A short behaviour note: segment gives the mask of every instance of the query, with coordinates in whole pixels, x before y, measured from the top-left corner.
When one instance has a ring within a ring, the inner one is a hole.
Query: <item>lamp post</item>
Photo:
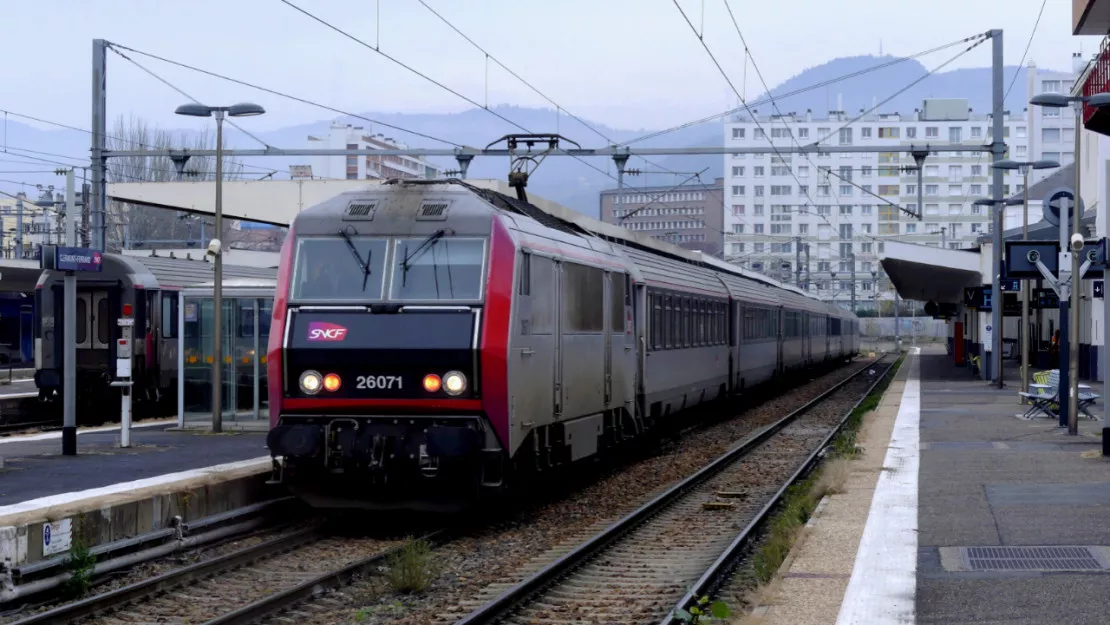
[[[1062,239],[1061,262],[1069,255],[1071,259],[1070,274],[1071,278],[1069,323],[1071,335],[1066,343],[1069,357],[1067,368],[1061,367],[1061,391],[1068,390],[1067,403],[1061,398],[1061,423],[1066,418],[1070,435],[1077,435],[1078,361],[1080,290],[1078,286],[1080,267],[1079,255],[1070,253],[1066,246],[1067,215],[1060,214],[1060,226]],[[1073,234],[1081,236],[1080,230],[1081,214],[1075,207],[1080,206],[1081,192],[1081,173],[1080,160],[1083,104],[1101,109],[1110,106],[1110,93],[1071,96],[1058,93],[1041,93],[1029,100],[1031,105],[1058,108],[1073,106],[1075,112],[1074,155],[1075,183],[1073,209]],[[1059,269],[1064,270],[1064,261]]]
[[[220,238],[222,234],[222,126],[225,116],[234,117],[258,116],[266,113],[260,105],[249,103],[240,103],[225,107],[215,107],[196,103],[180,105],[175,111],[176,114],[197,117],[215,117],[217,130],[216,143],[216,161],[215,182],[216,186],[214,227],[217,234],[208,248],[214,257],[213,312],[213,350],[212,395],[213,407],[212,432],[222,432],[222,390],[221,369],[223,365],[221,320],[222,298],[222,252]]]
[[[997,365],[996,374],[999,388],[1004,388],[1003,365],[1001,350],[1003,343],[1003,324],[1002,307],[1004,298],[1001,292],[1000,279],[1001,281],[1001,262],[996,269],[997,273],[995,279],[992,279],[992,312],[994,331],[998,333],[998,341],[992,341],[992,350],[996,344],[999,351],[996,357],[992,359]],[[1001,246],[1003,224],[1004,206],[1022,205],[1022,200],[1014,199],[1004,199],[999,201],[989,198],[982,198],[974,201],[972,205],[988,206],[992,212],[992,232],[996,234],[993,238],[997,245]],[[999,250],[994,256],[998,258],[1002,258],[1002,254]]]
[[[1023,176],[1023,213],[1022,240],[1028,240],[1029,204],[1029,174],[1031,170],[1052,169],[1060,166],[1058,162],[1049,160],[1027,161],[1016,161],[1007,159],[994,163],[992,167],[1005,170],[1019,170]],[[1029,279],[1022,280],[1021,298],[1022,312],[1019,336],[1022,362],[1021,369],[1021,393],[1029,393],[1029,319],[1030,291],[1032,284]],[[1026,403],[1023,395],[1020,402]]]

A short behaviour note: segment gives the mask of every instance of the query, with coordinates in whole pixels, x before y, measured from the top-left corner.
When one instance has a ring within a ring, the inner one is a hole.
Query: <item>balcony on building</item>
[[[1083,96],[1087,96],[1110,91],[1110,36],[1103,39],[1099,52],[1080,75],[1078,81],[1081,86]],[[1092,132],[1110,136],[1110,109],[1093,107],[1085,104],[1082,116],[1084,128]],[[1097,5],[1110,17],[1110,0],[1100,2],[1089,2],[1090,5]],[[1107,32],[1105,27],[1102,32]]]
[[[1073,35],[1104,35],[1110,32],[1110,0],[1072,0],[1072,13]]]

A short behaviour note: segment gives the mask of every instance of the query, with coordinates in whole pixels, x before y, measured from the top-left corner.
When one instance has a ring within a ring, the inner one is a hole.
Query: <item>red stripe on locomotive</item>
[[[275,296],[273,304],[273,315],[267,350],[267,364],[269,407],[269,422],[271,430],[276,426],[283,409],[283,392],[285,383],[282,354],[293,261],[294,230],[291,223],[281,248]]]
[[[483,405],[488,418],[504,449],[509,449],[509,400],[507,355],[509,347],[509,335],[511,324],[511,308],[514,285],[515,245],[507,228],[498,215],[492,221],[490,244],[490,259],[488,273],[486,299],[482,324],[480,355]]]

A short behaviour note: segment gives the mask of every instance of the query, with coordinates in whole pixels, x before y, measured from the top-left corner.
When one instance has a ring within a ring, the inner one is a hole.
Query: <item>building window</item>
[[[867,127],[863,127],[865,128],[861,128],[861,138],[871,138],[871,128]]]
[[[754,166],[753,169],[753,175],[757,177],[763,177],[766,169],[762,166]]]
[[[948,195],[951,196],[962,195],[962,185],[955,184],[953,185],[948,185]]]
[[[916,131],[916,127],[909,126],[911,127],[906,127],[906,138],[911,139],[916,138],[917,134]]]
[[[851,205],[840,205],[839,208],[839,214],[842,216],[851,216],[853,212],[853,209]]]
[[[736,234],[744,234],[744,224],[733,224],[733,233]]]
[[[962,141],[962,128],[958,127],[949,127],[949,142],[954,143],[958,143]]]
[[[809,166],[799,166],[797,169],[797,173],[799,177],[808,177],[809,173]]]
[[[1060,162],[1060,152],[1044,152],[1042,157],[1046,160],[1051,160],[1055,161]]]
[[[745,214],[745,205],[739,204],[733,204],[732,207],[732,212],[733,216],[741,216]]]
[[[906,234],[916,234],[916,223],[907,223],[905,228]],[[892,234],[898,234],[896,232]],[[896,223],[892,225],[897,225]]]
[[[745,168],[742,166],[732,166],[732,174],[734,177],[743,176],[745,172]]]
[[[1042,82],[1042,91],[1045,93],[1061,93],[1061,81],[1057,80],[1046,80]]]
[[[745,139],[745,128],[732,128],[732,139]]]
[[[939,137],[939,127],[926,127],[926,131],[925,136],[928,138],[934,138]]]
[[[760,204],[755,204],[753,207],[753,212],[754,216],[764,216],[764,205]]]
[[[1027,155],[1027,146],[1021,145],[1015,147],[1015,153],[1016,157],[1024,159]]]
[[[900,188],[899,185],[879,185],[878,190],[878,195],[899,195]]]
[[[925,185],[925,195],[935,196],[939,194],[939,185],[933,184]]]
[[[754,197],[764,197],[764,185],[754,185]]]
[[[799,235],[807,235],[809,232],[808,228],[808,224],[799,224],[799,232],[798,230]]]
[[[861,215],[866,216],[873,216],[873,205],[861,205]]]
[[[1016,126],[1016,138],[1025,138],[1026,136],[1027,130],[1025,126]]]
[[[907,184],[905,188],[906,195],[912,195],[916,194],[917,190],[917,184]]]
[[[741,196],[745,194],[745,187],[742,185],[732,185],[732,195],[737,196]]]
[[[878,135],[879,138],[899,138],[899,128],[895,127],[880,127]]]
[[[852,128],[840,128],[839,131],[839,145],[852,145]]]
[[[1058,143],[1061,139],[1060,128],[1042,128],[1042,141],[1046,143]]]

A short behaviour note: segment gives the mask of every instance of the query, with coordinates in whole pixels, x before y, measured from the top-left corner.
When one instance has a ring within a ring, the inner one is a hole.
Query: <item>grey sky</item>
[[[351,111],[446,112],[469,108],[466,103],[276,0],[42,0],[5,3],[5,63],[0,64],[0,107],[89,128],[91,39],[102,38]],[[731,106],[736,100],[671,0],[427,0],[429,4],[492,54],[570,111],[620,128],[664,127]],[[906,55],[992,28],[1004,28],[1007,65],[1019,62],[1042,0],[797,0],[785,2],[729,0],[755,60],[772,86],[809,67],[839,56],[879,53]],[[373,45],[380,38],[381,49],[479,102],[487,102],[485,57],[415,0],[292,0],[296,4]],[[333,117],[327,112],[139,57],[133,58],[203,101],[220,104],[249,99],[264,105],[270,114],[244,122],[245,127],[265,130]],[[133,113],[160,124],[184,127],[204,122],[174,118],[172,111],[184,98],[116,55],[109,54],[109,114]],[[1071,1],[1049,0],[1029,54],[1040,66],[1067,68],[1072,51],[1096,52],[1099,39],[1070,35]],[[744,74],[743,48],[721,0],[679,0],[694,23],[739,88]],[[490,62],[488,104],[546,105],[533,92]],[[948,67],[988,66],[991,47],[986,44]],[[951,57],[951,49],[922,59],[929,69]],[[746,93],[754,97],[761,89],[749,65]]]

